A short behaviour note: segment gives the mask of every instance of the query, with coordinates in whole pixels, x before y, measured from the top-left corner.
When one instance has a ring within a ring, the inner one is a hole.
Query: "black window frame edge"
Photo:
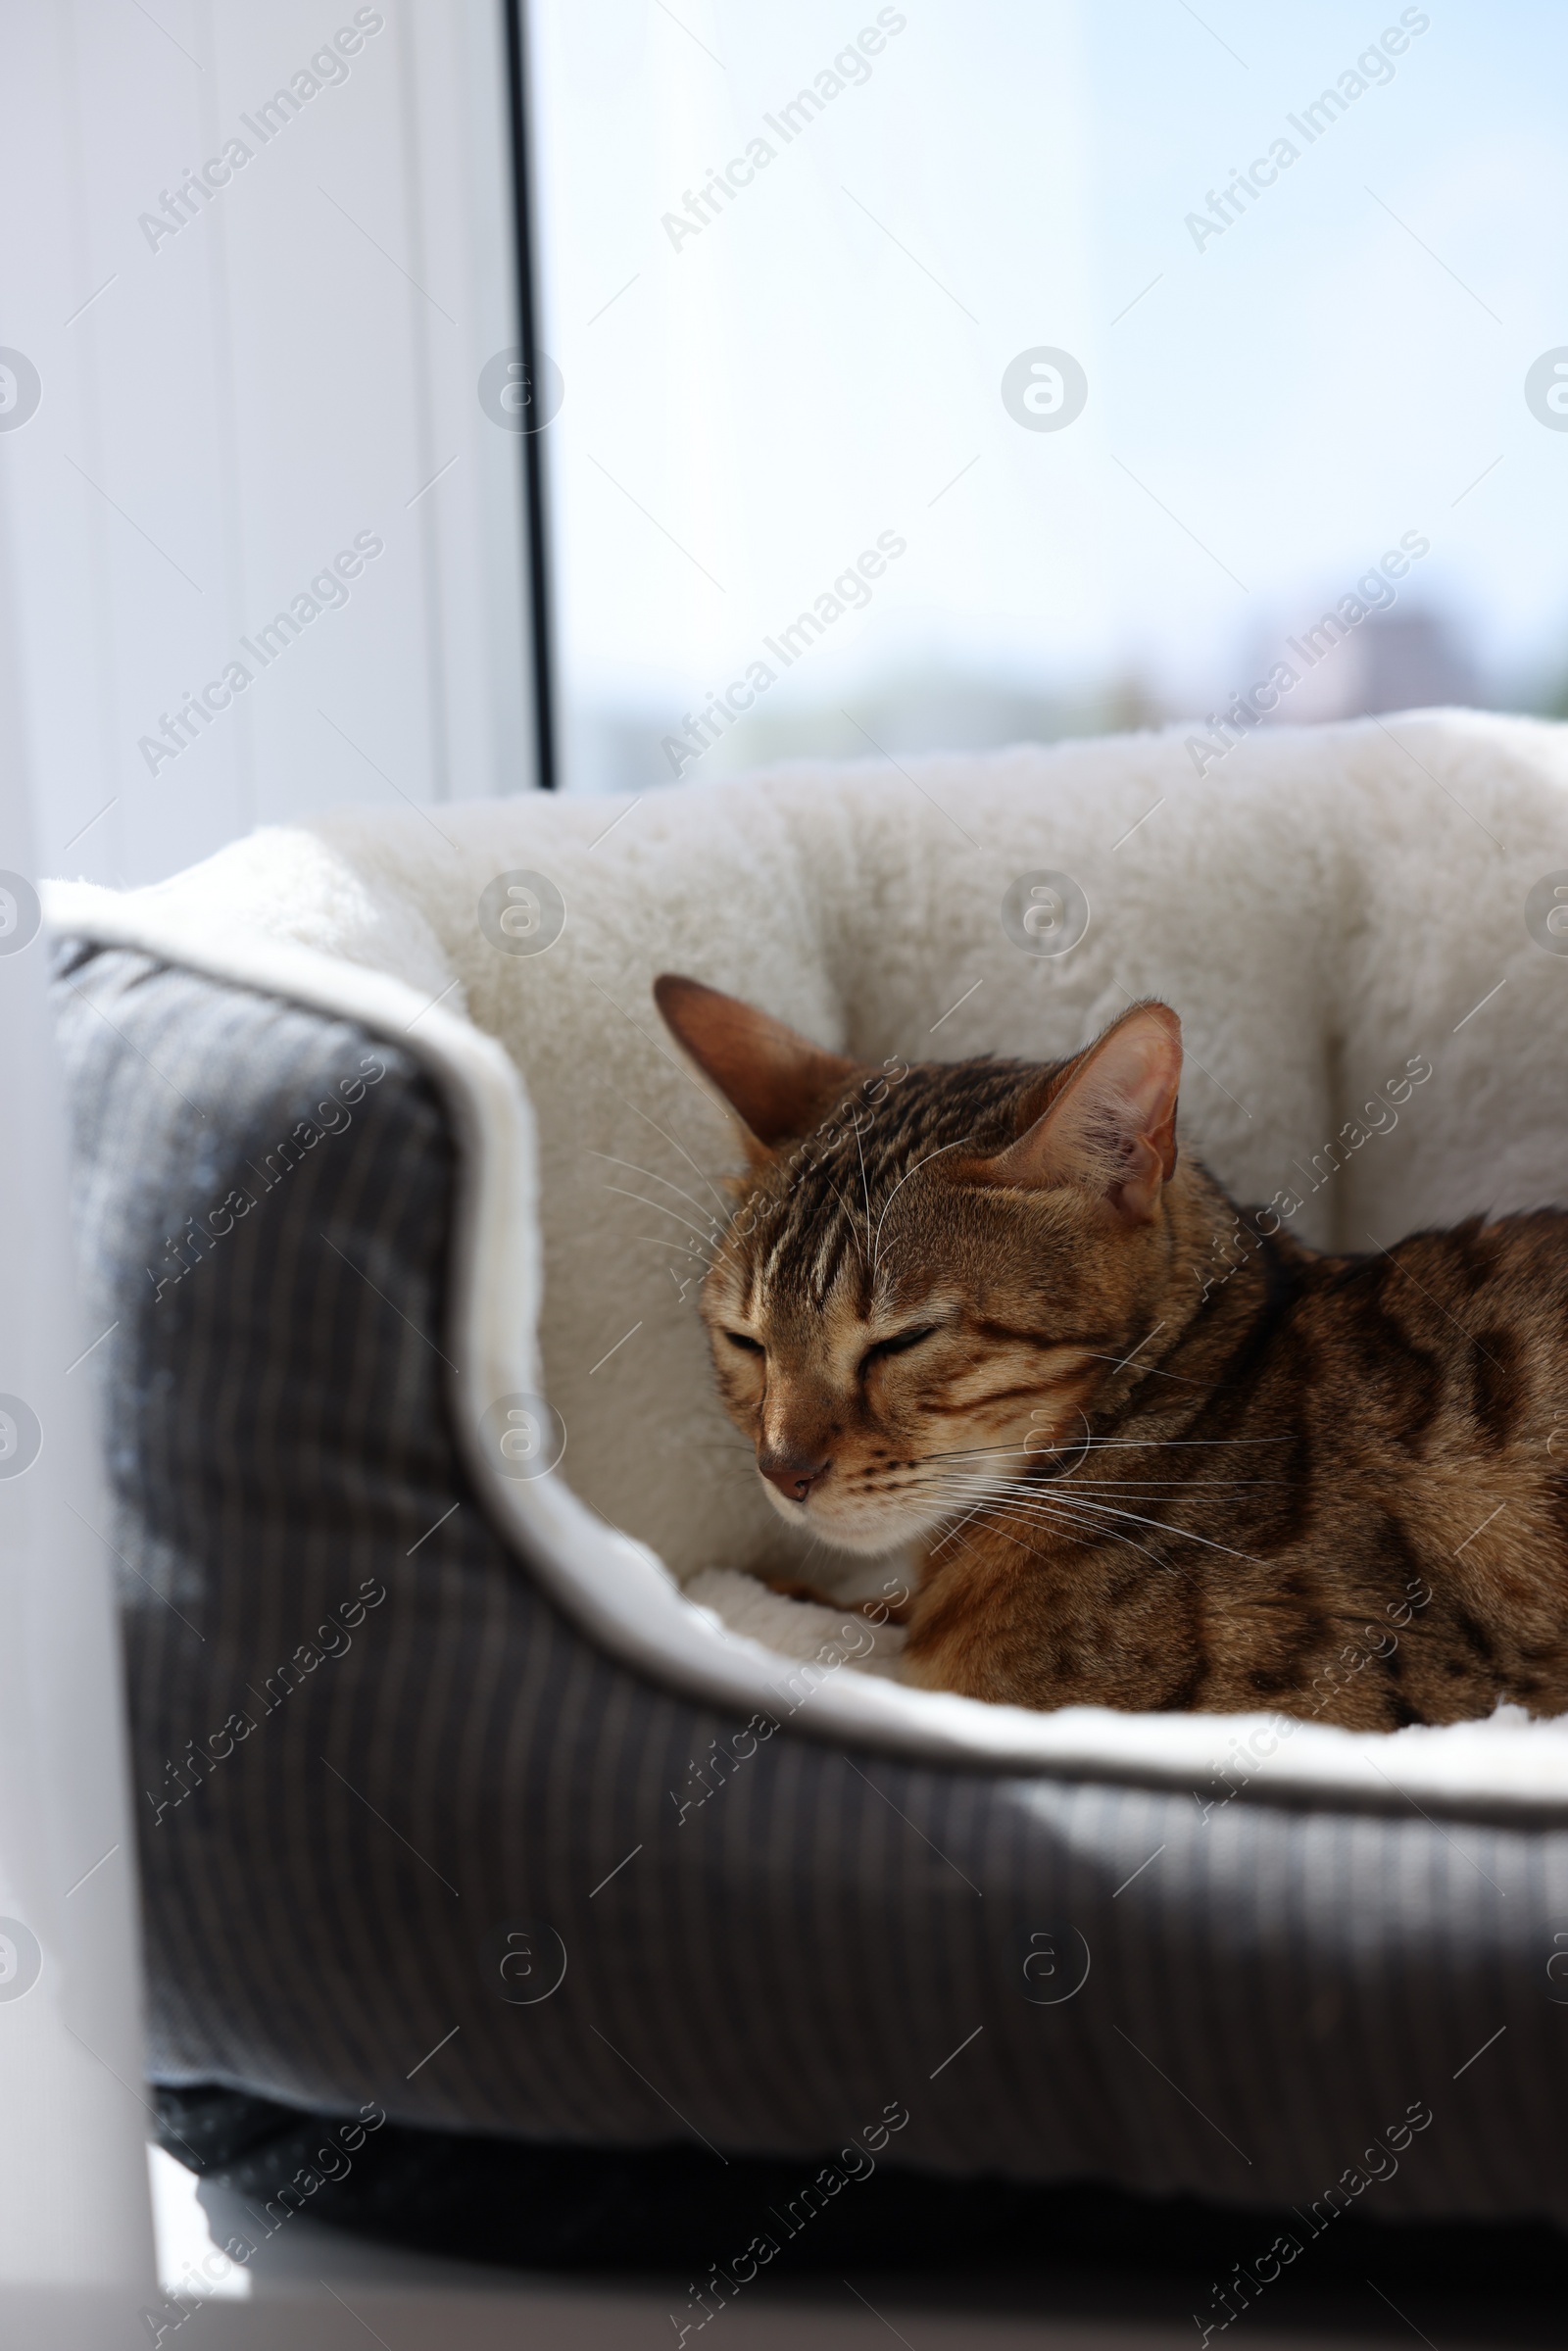
[[[529,643],[536,777],[540,789],[553,792],[559,785],[558,749],[550,566],[547,528],[543,431],[538,429],[522,432],[523,526],[529,617]],[[525,0],[504,0],[508,70],[516,307],[520,357],[526,385],[535,386],[538,349],[538,272],[535,240],[536,211],[532,192],[527,23]]]

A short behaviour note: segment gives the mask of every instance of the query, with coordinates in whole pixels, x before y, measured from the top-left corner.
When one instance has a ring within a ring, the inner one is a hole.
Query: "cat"
[[[700,1297],[721,1396],[779,1512],[827,1547],[870,1554],[914,1545],[920,1562],[900,1671],[910,1684],[1037,1709],[1091,1703],[1129,1710],[1274,1711],[1361,1731],[1484,1717],[1505,1698],[1540,1716],[1568,1710],[1568,1214],[1548,1209],[1414,1235],[1368,1256],[1322,1253],[1298,1243],[1269,1211],[1245,1213],[1176,1141],[1181,1022],[1163,1003],[1138,1003],[1073,1058],[1041,1064],[986,1058],[879,1071],[822,1050],[767,1015],[687,977],[663,975],[654,993],[668,1030],[739,1119],[748,1164]]]

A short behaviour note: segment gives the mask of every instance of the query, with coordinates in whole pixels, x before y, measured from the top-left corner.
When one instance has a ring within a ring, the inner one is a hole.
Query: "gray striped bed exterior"
[[[482,1514],[458,1452],[444,1336],[456,1149],[437,1096],[406,1053],[348,1024],[112,949],[59,949],[56,1003],[74,1113],[76,1209],[90,1327],[118,1326],[97,1352],[128,1669],[154,2080],[229,2084],[334,2114],[376,2103],[401,2121],[609,2147],[701,2140],[718,2150],[820,2158],[906,2117],[882,2151],[938,2172],[1106,2182],[1322,2213],[1568,2217],[1561,2134],[1568,2066],[1568,1833],[1361,1813],[906,1764],[720,1718],[621,1666],[567,1621]]]

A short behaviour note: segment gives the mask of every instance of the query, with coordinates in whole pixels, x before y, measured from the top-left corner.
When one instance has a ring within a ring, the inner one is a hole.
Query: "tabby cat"
[[[1568,1710],[1568,1213],[1546,1210],[1416,1235],[1372,1255],[1325,1255],[1297,1243],[1269,1211],[1245,1213],[1175,1142],[1181,1023],[1163,1003],[1138,1004],[1074,1058],[1043,1065],[985,1058],[879,1072],[823,1051],[763,1013],[691,979],[664,975],[654,991],[667,1027],[741,1120],[749,1163],[700,1300],[723,1397],[781,1514],[827,1546],[871,1554],[912,1544],[921,1562],[900,1672],[911,1683],[1027,1706],[1277,1711],[1365,1731],[1484,1716],[1504,1698],[1540,1715]]]

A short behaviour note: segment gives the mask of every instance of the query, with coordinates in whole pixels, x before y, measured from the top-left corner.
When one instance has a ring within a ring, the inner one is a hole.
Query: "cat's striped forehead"
[[[1003,1149],[1016,1131],[1021,1103],[1038,1102],[1046,1071],[1040,1065],[987,1060],[910,1066],[901,1078],[863,1081],[846,1092],[811,1136],[779,1151],[749,1186],[730,1232],[727,1251],[739,1298],[752,1310],[772,1301],[818,1309],[835,1291],[858,1293],[864,1306],[900,1260],[911,1227],[930,1211],[934,1188],[946,1178],[940,1160],[951,1152],[956,1161]]]

